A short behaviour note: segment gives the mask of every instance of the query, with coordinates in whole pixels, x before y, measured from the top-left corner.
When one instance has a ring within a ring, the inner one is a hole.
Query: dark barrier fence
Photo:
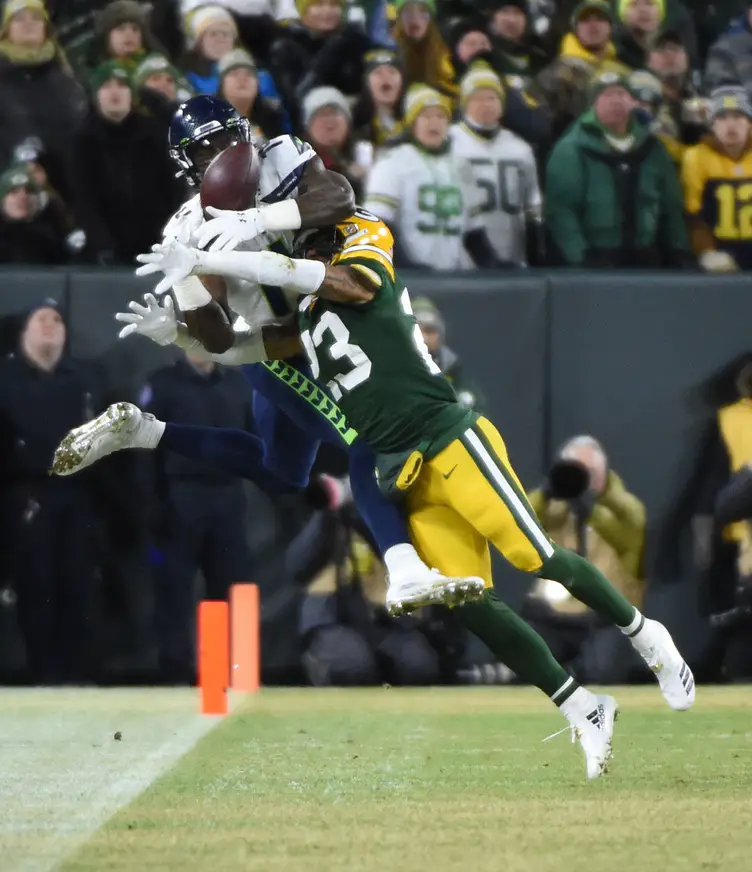
[[[752,291],[748,277],[711,278],[677,273],[560,273],[432,275],[407,273],[404,277],[413,297],[428,295],[440,305],[448,326],[448,341],[483,388],[489,403],[489,413],[504,434],[512,458],[526,487],[538,484],[556,447],[572,434],[587,432],[602,440],[616,469],[647,505],[652,544],[647,565],[653,566],[656,536],[681,489],[703,422],[701,410],[691,402],[692,389],[732,358],[752,347]],[[152,286],[123,270],[55,271],[1,271],[0,315],[19,311],[49,296],[61,301],[67,308],[72,355],[102,360],[114,384],[134,392],[153,369],[171,359],[174,353],[137,338],[118,343],[114,313]],[[698,652],[706,637],[693,594],[696,586],[686,566],[683,578],[657,578],[650,605],[676,629],[679,642]],[[499,583],[512,604],[519,603],[525,586],[504,569]]]

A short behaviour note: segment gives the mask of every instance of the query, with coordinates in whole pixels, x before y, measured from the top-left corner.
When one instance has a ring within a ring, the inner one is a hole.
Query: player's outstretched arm
[[[197,275],[210,274],[220,276],[234,276],[257,284],[275,286],[294,291],[305,296],[314,294],[333,301],[354,304],[368,302],[373,299],[376,289],[362,273],[346,265],[333,265],[314,260],[289,258],[273,252],[241,252],[231,251],[209,252],[195,250],[193,273]]]

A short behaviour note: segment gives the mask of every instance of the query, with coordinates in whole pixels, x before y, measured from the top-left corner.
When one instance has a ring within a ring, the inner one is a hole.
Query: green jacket
[[[553,149],[546,167],[545,217],[554,261],[572,266],[653,268],[662,266],[689,267],[694,265],[685,222],[680,182],[672,159],[659,139],[637,122],[632,123],[633,146],[626,152],[618,151],[611,146],[593,111],[589,110],[575,122]]]

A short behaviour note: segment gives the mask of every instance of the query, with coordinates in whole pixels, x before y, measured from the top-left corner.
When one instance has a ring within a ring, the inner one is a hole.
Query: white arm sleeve
[[[290,258],[270,251],[259,252],[219,251],[217,252],[199,252],[197,273],[223,276],[246,280],[256,284],[280,287],[304,295],[315,294],[325,279],[326,265],[318,261]]]
[[[401,204],[400,179],[391,155],[387,155],[376,160],[368,176],[364,207],[368,211],[376,215],[388,224],[393,223],[399,213]]]

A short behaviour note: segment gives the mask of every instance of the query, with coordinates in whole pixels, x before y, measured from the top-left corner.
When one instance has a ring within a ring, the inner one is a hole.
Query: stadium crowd
[[[226,0],[214,3],[172,0],[147,5],[133,0],[5,0],[0,27],[0,262],[51,264],[131,264],[136,253],[147,250],[186,191],[168,163],[165,129],[173,109],[190,94],[220,94],[250,120],[259,141],[289,131],[313,143],[326,166],[347,175],[362,202],[391,225],[398,241],[397,263],[444,270],[530,266],[664,267],[730,271],[746,268],[750,259],[750,155],[752,7],[743,0],[708,3],[691,0],[367,0]]]
[[[150,5],[128,0],[5,0],[0,28],[0,264],[132,266],[136,255],[149,249],[188,190],[168,156],[166,130],[174,109],[191,94],[219,94],[249,119],[258,142],[289,132],[312,143],[326,166],[346,175],[363,204],[393,228],[397,266],[444,271],[532,267],[665,268],[732,272],[752,266],[752,2],[686,0],[364,0],[363,4],[341,0],[164,0]],[[193,680],[195,576],[202,573],[209,596],[224,597],[230,584],[251,578],[254,559],[247,546],[246,494],[239,481],[179,458],[118,456],[71,480],[47,477],[50,454],[65,432],[123,396],[91,366],[67,359],[65,313],[50,301],[25,312],[0,369],[0,472],[4,488],[0,508],[0,675],[47,683],[102,678],[90,652],[119,648],[106,635],[115,628],[137,649],[147,634],[142,615],[153,615],[151,664],[110,669],[110,673],[179,683]],[[466,644],[448,615],[437,612],[398,623],[372,618],[371,606],[383,603],[384,575],[351,508],[342,469],[324,451],[319,473],[302,499],[282,505],[292,535],[278,569],[308,591],[295,632],[299,634],[305,675],[312,683],[427,682],[457,679]],[[551,537],[590,557],[636,606],[644,596],[645,507],[609,465],[606,447],[582,435],[564,445],[544,486],[530,497]],[[153,373],[134,400],[168,421],[244,429],[253,426],[245,381],[238,372],[187,358]],[[588,682],[640,678],[622,638],[598,626],[557,583],[542,580],[530,592],[523,610],[560,657]],[[721,404],[716,435],[724,460],[702,465],[707,482],[693,514],[711,516],[713,497],[730,481],[724,522],[749,516],[749,374]],[[465,405],[483,408],[483,396],[445,341],[446,324],[431,301],[418,300],[414,309],[431,353]],[[735,525],[742,558],[752,553],[749,524]],[[588,472],[583,480],[557,479],[571,458]],[[752,654],[745,640],[735,672],[752,677]],[[137,578],[156,578],[143,604]],[[15,632],[24,654],[7,653]],[[5,622],[11,605],[16,613],[14,633]]]

